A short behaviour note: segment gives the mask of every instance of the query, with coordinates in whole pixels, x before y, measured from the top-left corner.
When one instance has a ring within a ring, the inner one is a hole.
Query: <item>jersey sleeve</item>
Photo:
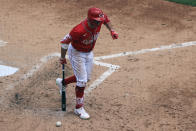
[[[105,21],[104,19],[104,24],[107,24],[109,21],[110,23],[110,21],[107,15],[105,14],[104,13],[104,17]]]
[[[60,41],[62,49],[63,48],[64,49],[68,49],[69,43],[70,43],[72,38],[71,37],[68,33],[66,36],[65,34],[65,37]]]
[[[70,43],[72,39],[70,35],[68,34],[66,35],[65,35],[63,39],[59,42],[62,44],[69,44]]]

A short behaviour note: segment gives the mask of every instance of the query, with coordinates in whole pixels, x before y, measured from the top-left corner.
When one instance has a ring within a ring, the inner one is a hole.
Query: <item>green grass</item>
[[[196,6],[196,0],[166,0],[169,1],[178,3],[192,6]]]

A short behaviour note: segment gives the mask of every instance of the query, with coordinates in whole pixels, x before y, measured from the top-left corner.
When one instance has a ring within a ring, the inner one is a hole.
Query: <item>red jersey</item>
[[[79,51],[84,52],[88,52],[92,51],[94,47],[100,31],[102,24],[105,24],[109,22],[108,16],[104,15],[105,20],[103,22],[102,21],[98,27],[94,28],[93,29],[88,26],[87,19],[86,19],[79,24],[73,28],[69,34],[69,37],[65,37],[61,42],[61,43],[68,44],[70,39],[70,41],[71,43],[74,48]]]

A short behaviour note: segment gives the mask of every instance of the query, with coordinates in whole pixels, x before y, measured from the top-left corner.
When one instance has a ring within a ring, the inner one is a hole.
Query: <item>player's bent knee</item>
[[[80,87],[86,87],[86,83],[88,82],[77,81],[77,84],[76,85]]]

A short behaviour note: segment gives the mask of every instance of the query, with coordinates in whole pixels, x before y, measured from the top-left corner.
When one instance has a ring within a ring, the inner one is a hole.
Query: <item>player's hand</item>
[[[118,39],[118,33],[114,32],[116,31],[111,30],[111,35],[113,39]]]
[[[59,60],[61,64],[67,64],[66,58],[60,58]]]

